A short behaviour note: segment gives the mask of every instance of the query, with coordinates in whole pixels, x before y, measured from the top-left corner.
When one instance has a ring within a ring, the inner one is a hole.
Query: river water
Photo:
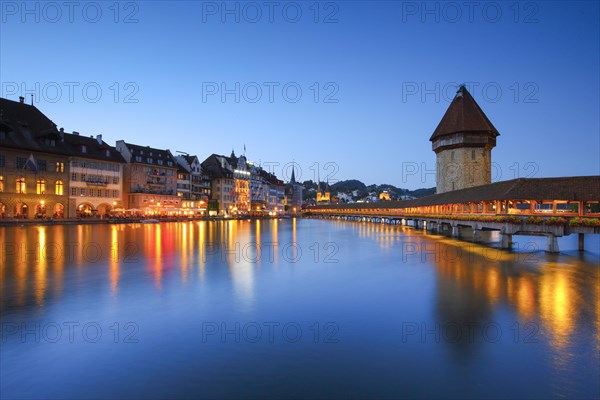
[[[578,253],[573,239],[561,241],[562,254],[550,255],[538,250],[545,244],[534,238],[515,238],[519,252],[508,252],[416,231],[407,227],[363,223],[295,219],[114,225],[0,227],[1,258],[0,275],[1,293],[0,392],[1,398],[304,398],[308,397],[369,398],[563,398],[600,396],[600,279],[598,235],[586,238],[587,252]]]

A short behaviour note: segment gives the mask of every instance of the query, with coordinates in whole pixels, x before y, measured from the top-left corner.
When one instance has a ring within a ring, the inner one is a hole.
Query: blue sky
[[[458,83],[465,83],[501,134],[492,155],[494,181],[523,176],[539,177],[600,174],[600,128],[600,35],[598,2],[297,2],[75,2],[71,10],[61,2],[1,2],[0,57],[1,96],[15,100],[34,92],[36,105],[64,130],[102,136],[111,144],[118,140],[193,153],[203,159],[212,153],[229,154],[233,147],[238,155],[246,144],[248,159],[271,166],[280,178],[285,164],[296,161],[301,179],[314,179],[318,165],[320,177],[333,181],[354,178],[370,183],[388,183],[412,189],[435,186],[435,157],[428,139],[446,110]]]

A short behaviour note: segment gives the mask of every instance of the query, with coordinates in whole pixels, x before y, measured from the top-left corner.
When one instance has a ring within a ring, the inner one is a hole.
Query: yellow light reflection
[[[540,278],[540,294],[539,298],[540,308],[540,315],[543,323],[548,329],[552,336],[551,344],[558,350],[564,349],[570,343],[570,336],[573,331],[576,314],[576,306],[577,296],[573,289],[570,274],[563,267],[553,268],[547,266],[545,272]]]
[[[119,240],[117,226],[112,224],[111,229],[111,250],[109,260],[109,272],[111,292],[114,294],[117,292],[120,272],[119,253]]]
[[[47,258],[45,253],[47,241],[46,236],[46,226],[39,226],[37,230],[38,232],[38,239],[36,251],[36,263],[34,280],[36,304],[41,307],[44,303],[44,299],[47,285]]]

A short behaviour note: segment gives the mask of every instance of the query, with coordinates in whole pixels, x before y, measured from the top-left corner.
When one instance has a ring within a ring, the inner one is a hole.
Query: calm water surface
[[[404,228],[372,224],[310,220],[274,220],[170,223],[139,225],[97,225],[0,228],[1,257],[0,272],[1,317],[0,392],[1,398],[150,398],[281,397],[396,398],[402,397],[469,398],[563,398],[600,397],[600,312],[598,236],[587,238],[588,251],[578,255],[571,242],[561,241],[563,253],[555,255],[529,251],[545,244],[535,239],[515,238],[522,252],[509,253]]]

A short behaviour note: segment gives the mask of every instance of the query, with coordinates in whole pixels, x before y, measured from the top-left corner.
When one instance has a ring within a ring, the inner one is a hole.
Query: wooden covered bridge
[[[463,229],[470,229],[474,240],[479,241],[482,231],[500,231],[502,249],[511,249],[513,235],[543,235],[547,237],[546,251],[554,253],[559,251],[557,237],[573,234],[579,234],[579,249],[583,250],[584,234],[600,234],[600,176],[579,176],[577,177],[545,178],[521,178],[452,191],[412,200],[394,201],[381,201],[372,203],[320,204],[306,208],[303,215],[321,218],[329,218],[345,220],[408,225],[438,233],[448,232],[454,237],[459,238]]]

